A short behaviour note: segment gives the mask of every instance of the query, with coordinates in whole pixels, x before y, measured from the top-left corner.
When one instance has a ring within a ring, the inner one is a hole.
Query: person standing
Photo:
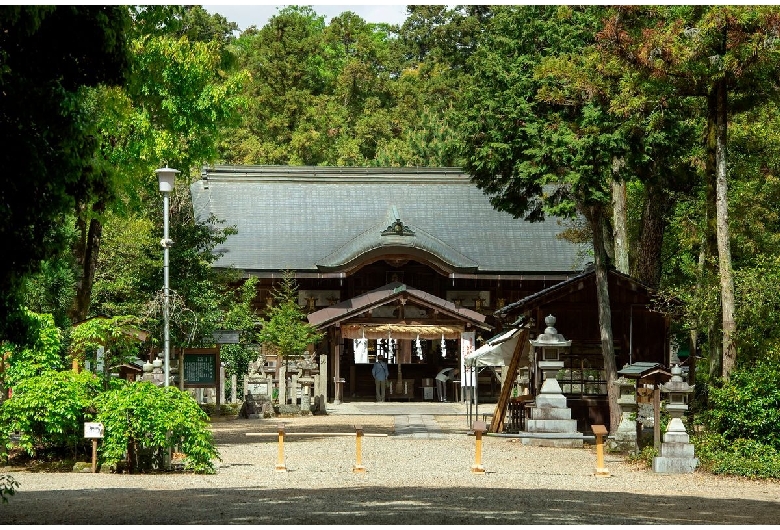
[[[456,372],[456,368],[443,368],[435,377],[437,389],[439,396],[439,401],[447,402],[446,387],[448,381],[453,380]]]
[[[375,381],[376,397],[376,402],[384,402],[385,400],[387,382],[389,375],[389,370],[384,358],[386,357],[379,355],[371,371]]]

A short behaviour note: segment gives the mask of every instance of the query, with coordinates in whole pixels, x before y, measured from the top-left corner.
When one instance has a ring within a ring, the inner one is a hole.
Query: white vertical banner
[[[105,351],[103,346],[98,346],[96,353],[96,373],[100,374],[104,374],[104,361]]]
[[[355,364],[368,364],[368,339],[362,338],[360,339],[353,339],[354,360]]]
[[[474,372],[470,368],[467,372],[464,362],[465,357],[474,351],[475,345],[475,332],[471,331],[472,332],[462,332],[461,335],[460,370],[461,378],[461,386],[474,386],[475,380]]]

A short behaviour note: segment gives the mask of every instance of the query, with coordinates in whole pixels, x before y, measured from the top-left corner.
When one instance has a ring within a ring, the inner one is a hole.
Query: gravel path
[[[484,437],[482,459],[486,474],[471,473],[475,458],[475,438],[466,434],[463,416],[425,416],[420,418],[436,436],[422,436],[409,428],[409,415],[404,436],[395,434],[403,415],[328,416],[281,419],[287,424],[284,457],[287,472],[274,471],[279,456],[276,429],[279,419],[217,421],[212,425],[222,459],[214,476],[179,473],[136,475],[57,473],[33,473],[0,468],[0,475],[9,472],[22,484],[8,505],[0,505],[0,523],[5,524],[544,524],[777,524],[780,519],[780,483],[710,476],[699,472],[688,475],[660,475],[628,465],[620,456],[606,455],[606,464],[613,477],[595,478],[595,450],[588,446],[582,449],[557,449],[525,446],[510,438]],[[362,460],[366,473],[353,473],[356,460],[354,436],[301,436],[294,433],[352,433],[355,424],[362,424],[365,433],[389,435],[362,439]],[[262,436],[245,436],[249,432],[266,434]]]

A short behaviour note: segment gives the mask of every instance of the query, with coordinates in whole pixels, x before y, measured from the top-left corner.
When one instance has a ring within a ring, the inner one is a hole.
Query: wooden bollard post
[[[97,471],[97,451],[98,441],[95,437],[92,440],[92,473],[96,473]]]
[[[594,425],[591,427],[596,439],[596,444],[597,460],[595,476],[600,477],[607,477],[611,476],[609,470],[605,467],[604,460],[604,437],[609,433],[604,425]]]
[[[362,447],[363,429],[361,425],[355,425],[356,433],[356,463],[353,467],[353,472],[358,473],[363,473],[366,471],[364,466],[362,464],[361,459]]]
[[[472,427],[475,434],[476,441],[475,464],[471,468],[472,473],[484,473],[485,469],[481,462],[482,442],[482,435],[487,429],[486,423],[482,421],[475,421]]]
[[[284,456],[284,424],[278,424],[278,460],[275,469],[278,472],[286,472],[287,470],[285,465]]]

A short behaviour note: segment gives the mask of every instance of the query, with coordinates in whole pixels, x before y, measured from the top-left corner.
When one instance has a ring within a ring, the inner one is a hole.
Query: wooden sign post
[[[92,472],[97,473],[97,451],[98,439],[103,438],[104,436],[104,426],[102,423],[94,422],[85,422],[84,427],[84,438],[92,438]]]

